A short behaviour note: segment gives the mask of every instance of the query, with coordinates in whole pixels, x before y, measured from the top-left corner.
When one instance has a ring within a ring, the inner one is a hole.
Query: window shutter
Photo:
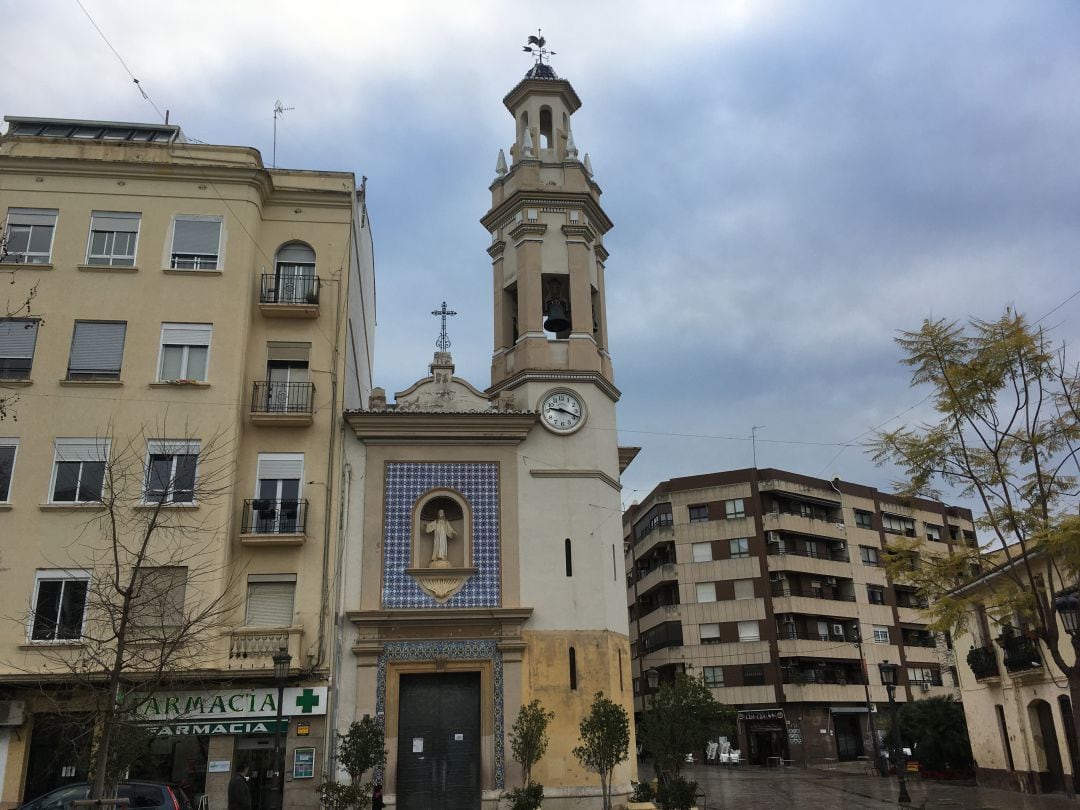
[[[760,637],[758,623],[757,621],[740,621],[738,625],[739,638],[740,642],[754,641],[758,641]]]
[[[221,224],[221,220],[191,219],[178,218],[175,221],[172,252],[184,254],[204,254],[217,255],[219,247]]]
[[[76,321],[69,364],[69,371],[120,371],[126,330],[126,322]]]
[[[257,479],[293,479],[300,480],[303,476],[303,454],[260,454],[258,459],[257,472]]]
[[[291,626],[293,622],[295,581],[260,582],[249,579],[247,598],[247,606],[245,624],[249,626],[271,626],[276,627]]]
[[[55,443],[55,455],[57,461],[74,462],[107,462],[110,445],[110,440],[103,438],[56,438]]]
[[[56,210],[38,209],[10,208],[9,210],[8,223],[14,225],[33,225],[54,226],[58,212]]]
[[[212,332],[212,324],[163,323],[162,328],[162,334],[161,341],[163,345],[209,346]]]
[[[108,231],[138,233],[139,225],[141,215],[137,213],[107,212],[92,212],[91,230],[100,231]]]
[[[714,623],[710,624],[703,624],[699,626],[700,637],[702,640],[707,639],[718,639],[720,636],[719,627],[719,623]]]
[[[11,358],[33,358],[38,326],[39,322],[34,319],[5,319],[0,321],[0,357]]]
[[[267,344],[268,360],[273,361],[298,361],[305,362],[309,360],[311,343],[303,343],[271,342]]]
[[[280,264],[314,264],[316,260],[315,252],[308,246],[303,244],[292,243],[283,247],[278,252],[276,261]]]
[[[151,455],[198,455],[200,448],[200,440],[173,440],[164,439],[160,440],[148,440],[148,453]]]
[[[750,579],[734,580],[734,593],[735,599],[754,599],[754,582]]]

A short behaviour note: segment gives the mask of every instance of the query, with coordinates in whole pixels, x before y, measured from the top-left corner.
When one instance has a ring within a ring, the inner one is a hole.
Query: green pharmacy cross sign
[[[299,696],[298,694],[295,699],[295,705],[300,708],[302,714],[309,714],[313,713],[314,709],[320,705],[321,699],[319,695],[315,694],[315,690],[310,688],[304,688]]]

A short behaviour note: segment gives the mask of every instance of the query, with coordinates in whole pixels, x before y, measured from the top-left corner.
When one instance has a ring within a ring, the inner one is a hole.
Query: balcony
[[[304,660],[302,646],[303,628],[298,626],[282,627],[251,627],[245,626],[232,629],[228,634],[229,641],[228,668],[234,670],[265,670],[272,673],[274,667],[272,657],[280,648],[285,647],[291,655],[295,667]]]
[[[313,383],[301,382],[255,381],[253,385],[253,389],[250,414],[252,422],[257,425],[280,426],[306,426],[312,424],[315,388]]]
[[[301,545],[305,540],[308,505],[307,499],[276,500],[264,499],[250,499],[244,501],[244,509],[241,524],[241,541],[244,545],[255,546],[290,546]]]
[[[1042,671],[1043,664],[1037,641],[1022,635],[1003,635],[998,638],[998,642],[1004,650],[1004,663],[1007,671],[1013,675]]]
[[[1000,670],[996,655],[992,647],[973,647],[968,652],[966,660],[969,667],[977,680],[1000,679]]]
[[[794,581],[788,580],[786,581],[776,581],[771,583],[771,592],[773,597],[798,597],[847,602],[856,602],[855,594],[845,594],[840,592],[838,586],[828,586],[820,588],[805,587]]]
[[[660,624],[672,621],[677,621],[681,619],[681,606],[677,604],[668,604],[659,606],[642,613],[639,620],[641,631],[643,635],[648,631]]]
[[[316,318],[319,314],[320,279],[315,275],[288,275],[262,274],[259,303],[260,310],[268,317],[293,318]]]
[[[657,566],[642,576],[639,581],[637,587],[637,591],[639,595],[644,595],[653,589],[665,582],[677,582],[678,578],[678,571],[677,566],[673,563],[668,563]]]
[[[767,556],[785,556],[790,555],[821,560],[846,563],[850,561],[847,549],[842,545],[836,548],[809,548],[796,545],[793,540],[788,539],[780,541],[771,541],[767,543]]]
[[[781,665],[782,683],[801,686],[808,685],[835,685],[839,686],[854,685],[864,685],[865,677],[858,664],[846,665],[835,665],[824,663],[812,663],[803,661],[800,665]]]
[[[781,510],[767,511],[762,517],[763,527],[766,531],[782,531],[797,534],[817,536],[843,542],[846,536],[844,526],[839,516],[828,517],[822,514],[805,514],[801,512]]]

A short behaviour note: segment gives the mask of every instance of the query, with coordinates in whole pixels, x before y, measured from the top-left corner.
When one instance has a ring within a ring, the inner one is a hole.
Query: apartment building
[[[1068,682],[1054,662],[1046,643],[1024,632],[1025,621],[1019,616],[993,618],[983,604],[995,604],[994,591],[1034,582],[1048,599],[1043,577],[1047,558],[1037,550],[1028,559],[1035,574],[1030,579],[1020,551],[1014,548],[1013,562],[998,556],[998,563],[957,592],[972,603],[973,615],[965,633],[957,635],[958,667],[968,729],[980,784],[1030,793],[1063,791],[1075,794],[1080,770],[1080,755]],[[1059,620],[1057,644],[1066,663],[1075,657],[1072,643],[1076,628],[1063,626]]]
[[[339,529],[340,414],[346,401],[362,404],[370,391],[375,276],[364,197],[350,172],[268,170],[256,148],[189,143],[178,126],[8,117],[0,143],[0,213],[4,218],[3,280],[7,307],[0,322],[0,394],[7,406],[0,434],[0,744],[0,807],[10,807],[60,784],[86,778],[94,717],[84,687],[116,648],[116,613],[103,601],[113,580],[125,582],[138,562],[128,623],[139,631],[126,646],[124,695],[154,684],[157,691],[133,703],[154,740],[129,772],[132,777],[173,781],[223,807],[230,769],[242,760],[252,764],[255,807],[284,806],[317,807],[311,787],[321,774],[330,739],[328,678],[333,654],[329,597]],[[80,716],[90,734],[72,733]],[[275,736],[285,756],[273,756]]]
[[[888,698],[878,673],[878,663],[886,660],[902,666],[897,701],[957,693],[949,638],[929,632],[915,591],[892,581],[881,564],[893,538],[922,538],[921,554],[946,553],[952,545],[975,543],[971,511],[927,500],[902,498],[856,483],[823,480],[775,469],[746,469],[666,480],[624,514],[625,562],[634,677],[635,709],[640,712],[650,690],[649,680],[672,678],[679,670],[704,679],[720,702],[738,707],[738,740],[732,742],[751,762],[763,765],[777,759],[803,764],[874,757],[873,719]]]

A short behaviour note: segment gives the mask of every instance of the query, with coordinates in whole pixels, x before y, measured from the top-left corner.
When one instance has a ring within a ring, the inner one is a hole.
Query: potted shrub
[[[510,739],[513,758],[522,766],[523,776],[523,785],[508,792],[505,797],[510,803],[510,810],[540,810],[543,799],[543,786],[531,779],[532,768],[545,753],[548,745],[547,727],[555,713],[544,709],[539,700],[534,700],[521,707],[511,730]]]
[[[656,796],[651,785],[647,782],[633,782],[633,791],[627,803],[627,810],[656,810],[656,806],[653,801]]]
[[[688,780],[680,775],[669,779],[658,786],[657,797],[660,807],[664,810],[694,810],[698,785],[696,781]]]

